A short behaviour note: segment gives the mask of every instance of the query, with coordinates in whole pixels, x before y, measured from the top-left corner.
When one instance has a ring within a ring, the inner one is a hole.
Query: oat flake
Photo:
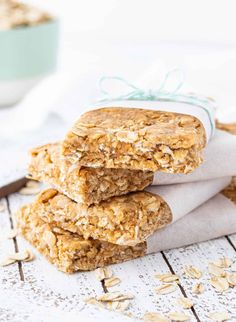
[[[28,180],[25,186],[29,188],[39,188],[40,184],[39,182],[33,180],[29,180],[29,182]]]
[[[104,280],[106,278],[111,278],[113,274],[111,269],[108,267],[102,267],[95,270],[95,272],[96,278],[100,281]]]
[[[221,292],[221,293],[225,291],[229,288],[229,284],[226,278],[220,277],[212,277],[210,280],[211,285],[219,292]]]
[[[179,280],[179,276],[175,275],[176,274],[167,273],[165,274],[155,275],[155,277],[159,279],[161,281],[165,283],[176,282],[180,281]]]
[[[209,318],[215,321],[221,322],[226,321],[230,319],[231,319],[231,317],[229,313],[225,312],[215,312],[210,314],[209,313]]]
[[[112,287],[116,285],[120,284],[121,280],[117,277],[110,277],[112,278],[105,279],[104,283],[106,287]]]
[[[226,275],[226,273],[223,268],[222,268],[218,266],[213,263],[209,263],[208,266],[208,270],[210,274],[214,276],[225,277]]]
[[[143,319],[144,321],[149,322],[168,322],[168,319],[164,316],[158,313],[154,312],[148,312],[144,314]]]
[[[180,298],[177,300],[177,302],[182,308],[187,309],[191,308],[193,306],[193,302],[188,298],[184,297]]]
[[[6,258],[0,262],[0,266],[2,267],[10,265],[16,262],[16,260],[8,258]]]
[[[111,310],[123,312],[128,309],[128,308],[130,305],[130,301],[128,300],[124,300],[124,301],[108,302],[107,304],[107,308]]]
[[[189,321],[190,319],[191,318],[187,315],[181,312],[175,312],[171,313],[168,315],[171,320],[174,321]]]
[[[175,291],[176,289],[176,284],[164,284],[160,286],[155,289],[156,293],[161,294],[159,295],[163,295],[171,293]]]
[[[202,276],[202,272],[195,267],[191,265],[187,266],[186,266],[184,270],[185,274],[189,277],[195,279],[200,279]]]
[[[205,289],[203,284],[202,283],[198,283],[194,285],[192,289],[193,293],[197,294],[201,294],[203,293]]]
[[[236,273],[228,273],[226,276],[226,278],[228,282],[230,287],[232,287],[236,286]]]
[[[232,263],[231,259],[227,258],[228,257],[225,257],[221,258],[218,260],[212,263],[221,268],[229,268],[232,264]]]
[[[24,195],[34,195],[39,193],[40,192],[40,188],[38,187],[24,187],[19,190],[19,194]]]
[[[107,293],[102,295],[98,297],[97,298],[98,301],[107,302],[117,301],[121,301],[129,299],[133,299],[135,297],[131,294],[123,294],[119,292],[113,292],[111,293]]]

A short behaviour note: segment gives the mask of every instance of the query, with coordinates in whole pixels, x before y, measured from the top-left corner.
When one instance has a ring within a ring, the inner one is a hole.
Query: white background
[[[67,123],[71,123],[83,111],[85,106],[90,105],[99,95],[97,88],[98,79],[102,76],[111,75],[121,76],[140,86],[149,86],[157,89],[166,71],[175,67],[180,67],[186,74],[185,84],[196,92],[215,98],[220,106],[219,115],[228,114],[228,119],[234,118],[236,102],[236,21],[235,17],[236,7],[236,0],[180,0],[176,1],[170,0],[85,0],[24,0],[27,2],[47,9],[60,19],[61,25],[61,34],[59,64],[59,71],[63,73],[63,82],[55,80],[54,85],[46,85],[33,105],[39,119],[43,118],[40,113],[45,116],[46,111],[52,108],[58,112]],[[25,109],[27,123],[34,123],[36,128],[35,115]],[[49,103],[48,98],[51,94],[55,96],[54,104]]]
[[[79,85],[77,89],[83,91],[89,87],[93,88],[94,83],[100,75],[116,75],[123,76],[133,81],[142,77],[146,70],[154,69],[157,80],[163,69],[169,69],[178,66],[185,70],[187,83],[197,91],[216,98],[221,106],[233,109],[235,105],[236,67],[236,21],[235,17],[236,5],[235,0],[201,0],[197,1],[191,0],[103,0],[96,1],[92,0],[83,1],[79,0],[28,0],[28,2],[47,8],[61,19],[62,28],[61,55],[61,66],[66,69],[76,70],[78,75],[85,79],[83,89]],[[94,76],[91,83],[89,78]],[[81,97],[81,105],[84,103]]]
[[[86,36],[88,41],[92,41],[96,43],[101,39],[122,42],[126,41],[139,43],[172,40],[180,40],[216,42],[225,42],[235,43],[235,0],[201,0],[197,1],[191,0],[180,0],[176,1],[168,0],[163,1],[157,0],[102,0],[98,1],[90,0],[83,1],[79,0],[49,0],[45,1],[37,0],[28,0],[27,2],[49,9],[57,15],[60,16],[64,23],[65,32],[72,32],[81,33],[82,41]]]

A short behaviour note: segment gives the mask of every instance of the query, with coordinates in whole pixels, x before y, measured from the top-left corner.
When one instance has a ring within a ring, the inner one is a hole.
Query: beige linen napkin
[[[211,198],[221,191],[223,189],[228,186],[231,180],[231,177],[224,177],[215,179],[202,181],[186,183],[175,184],[162,186],[151,186],[145,189],[145,190],[162,197],[170,207],[172,214],[172,222],[174,222],[185,216]]]
[[[233,184],[234,186],[234,192],[232,189],[223,193],[218,194],[205,203],[176,222],[156,232],[147,239],[147,253],[151,253],[155,252],[184,246],[231,234],[236,232],[236,204],[235,206],[236,198],[236,179]],[[233,193],[235,198],[234,202],[229,199],[229,192]]]

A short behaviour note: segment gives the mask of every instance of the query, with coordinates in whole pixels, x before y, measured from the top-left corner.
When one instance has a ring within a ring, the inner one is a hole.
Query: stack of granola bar
[[[146,239],[155,231],[169,224],[172,220],[172,213],[167,203],[159,196],[142,190],[153,182],[153,172],[160,171],[170,173],[189,173],[198,167],[202,161],[201,153],[206,143],[206,134],[202,124],[196,117],[176,113],[130,108],[103,108],[88,112],[81,116],[66,136],[62,142],[43,146],[32,150],[29,171],[31,178],[50,184],[54,187],[40,193],[32,204],[22,207],[17,214],[19,227],[24,237],[62,271],[71,273],[80,270],[91,270],[104,265],[121,262],[141,256],[146,253]]]

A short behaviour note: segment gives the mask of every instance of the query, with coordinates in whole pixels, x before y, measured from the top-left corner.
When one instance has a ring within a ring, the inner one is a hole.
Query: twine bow
[[[146,90],[138,87],[129,82],[123,78],[117,76],[107,77],[105,76],[100,79],[99,83],[100,91],[103,95],[103,98],[99,102],[119,101],[126,100],[132,100],[155,101],[164,101],[184,103],[190,104],[203,109],[207,113],[211,127],[211,137],[214,133],[215,127],[214,113],[216,108],[215,102],[211,99],[204,96],[198,95],[194,93],[180,93],[179,91],[184,83],[184,75],[182,70],[178,69],[173,69],[166,74],[159,88],[155,89],[150,89]],[[105,83],[109,81],[110,82],[119,82],[127,87],[127,92],[118,96],[112,95],[112,92],[105,88]],[[176,73],[179,79],[174,89],[170,91],[167,90],[166,87],[168,80],[172,78]]]

